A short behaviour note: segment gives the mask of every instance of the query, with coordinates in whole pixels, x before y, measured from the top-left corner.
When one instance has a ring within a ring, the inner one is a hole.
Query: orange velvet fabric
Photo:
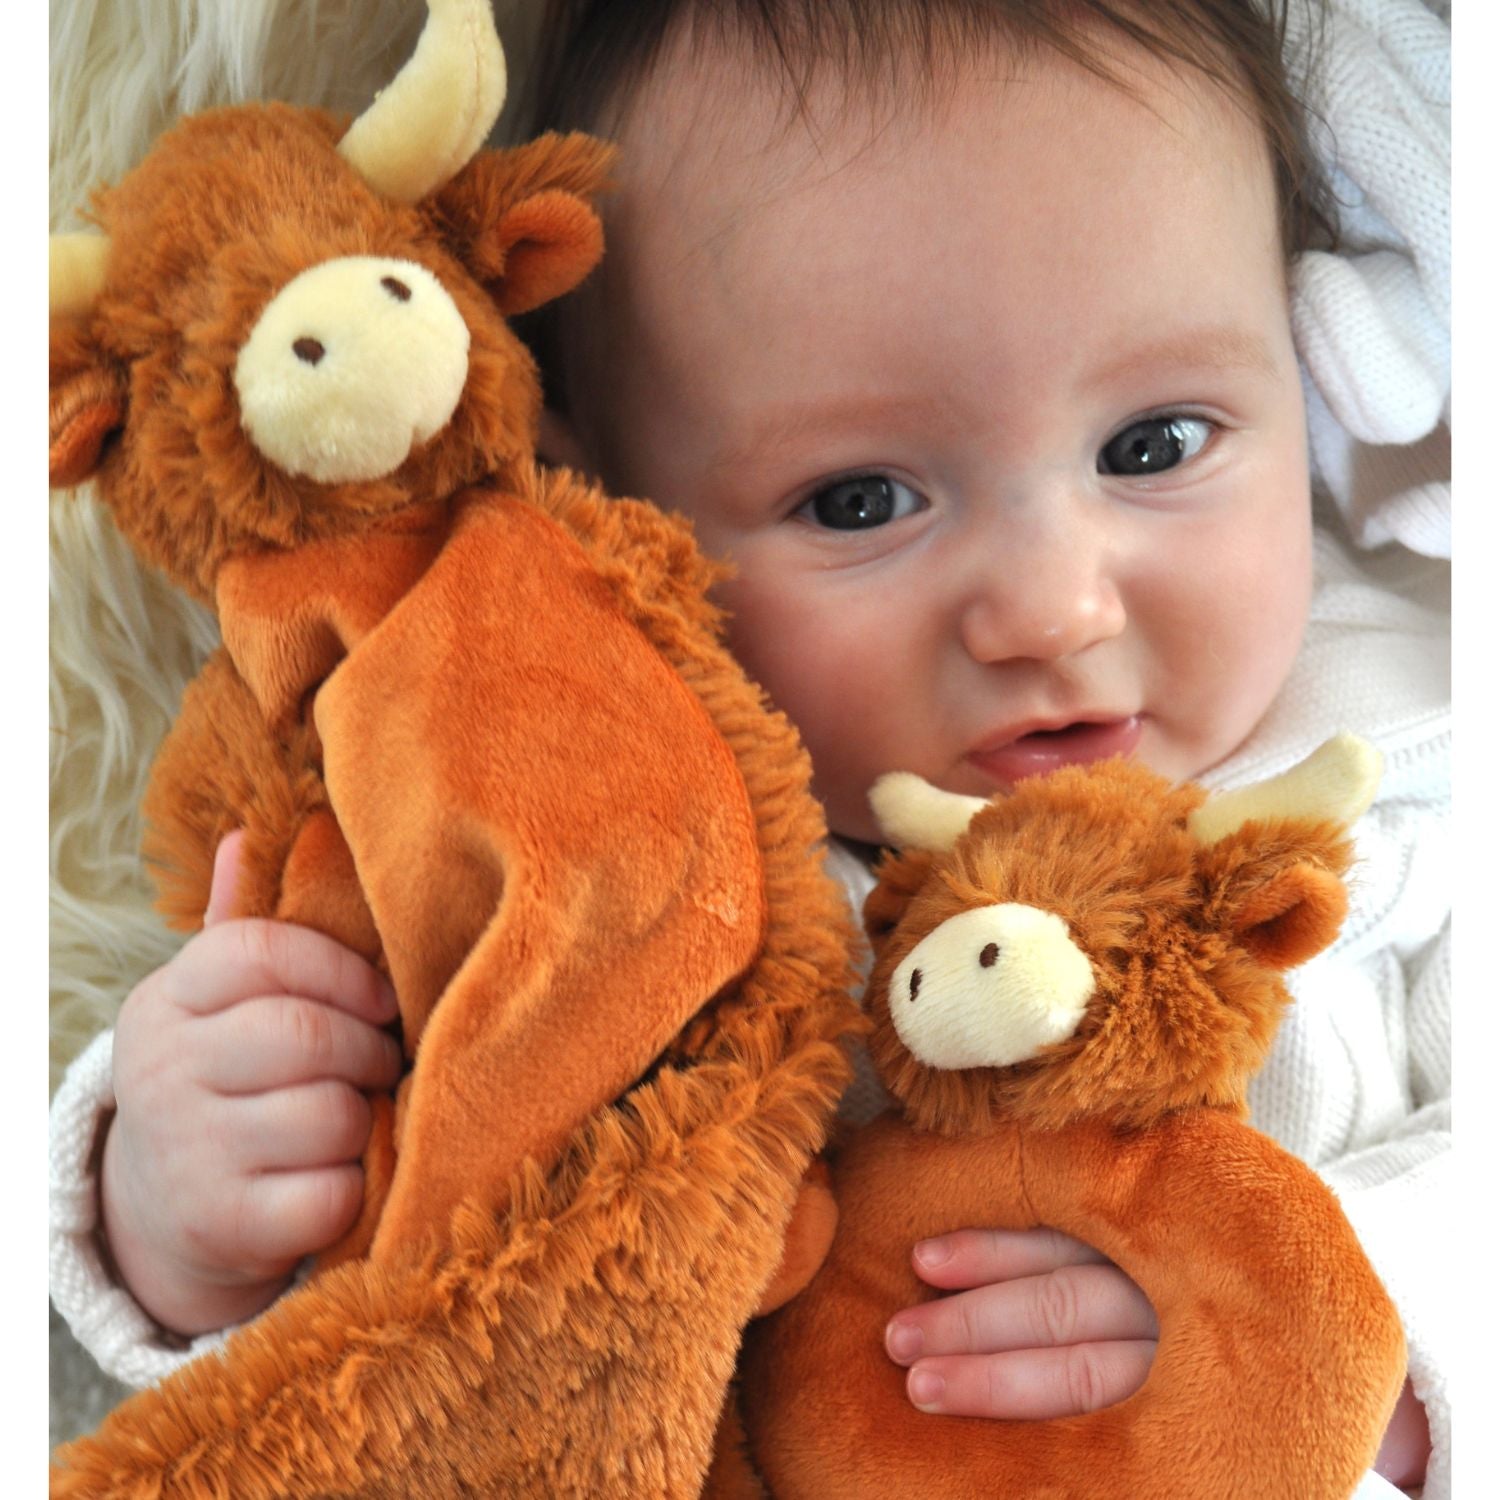
[[[311,707],[329,792],[400,1003],[406,1048],[416,1062],[401,1117],[398,1165],[374,1250],[383,1255],[440,1225],[465,1194],[496,1202],[526,1157],[548,1162],[577,1123],[636,1079],[696,1010],[747,966],[761,940],[765,908],[752,813],[735,762],[698,701],[617,607],[578,543],[532,503],[489,490],[458,496],[451,513],[412,517],[392,531],[230,561],[217,593],[224,637],[273,727]],[[343,867],[328,872],[335,887],[348,884]]]

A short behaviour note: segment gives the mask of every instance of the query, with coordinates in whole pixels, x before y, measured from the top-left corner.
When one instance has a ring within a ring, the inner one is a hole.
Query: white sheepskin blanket
[[[112,1023],[120,1002],[137,980],[166,959],[181,941],[157,919],[139,859],[140,803],[150,762],[186,684],[217,640],[212,618],[133,560],[90,491],[52,494],[50,602],[51,920],[50,1077],[54,1091],[67,1064],[93,1035]],[[268,98],[358,112],[408,58],[427,15],[423,0],[51,0],[50,227],[73,228],[93,186],[123,176],[178,116],[222,104]],[[519,77],[534,40],[536,6],[525,0],[498,0],[497,13],[513,77]]]

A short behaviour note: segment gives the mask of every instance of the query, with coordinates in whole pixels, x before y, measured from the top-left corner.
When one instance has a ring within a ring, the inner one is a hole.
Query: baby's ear
[[[83,320],[65,317],[52,320],[49,343],[49,484],[55,488],[73,487],[89,479],[98,469],[108,439],[124,426],[128,402],[128,378],[123,366],[99,349]]]
[[[604,191],[615,150],[606,143],[584,135],[548,136],[511,151],[483,151],[436,195],[432,210],[450,247],[508,316],[526,312],[567,292],[580,283],[598,261],[603,251],[603,229],[592,200]]]

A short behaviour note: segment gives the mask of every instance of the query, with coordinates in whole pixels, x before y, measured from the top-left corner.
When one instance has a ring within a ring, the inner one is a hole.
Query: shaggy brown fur
[[[938,1471],[943,1495],[1115,1500],[1120,1496],[1344,1498],[1372,1461],[1406,1371],[1400,1321],[1332,1196],[1311,1171],[1243,1122],[1246,1081],[1263,1059],[1288,998],[1279,971],[1326,946],[1342,921],[1349,840],[1334,823],[1290,818],[1253,822],[1204,849],[1186,825],[1203,792],[1170,785],[1141,767],[1116,762],[1027,781],[980,811],[950,853],[888,856],[865,913],[878,952],[868,991],[877,1066],[903,1108],[857,1134],[833,1164],[839,1223],[830,1257],[806,1292],[750,1331],[742,1372],[742,1406],[752,1459],[780,1500],[930,1494]],[[894,1312],[935,1295],[908,1267],[912,1242],[979,1223],[1005,1228],[1056,1227],[1104,1251],[1148,1293],[1159,1318],[1161,1339],[1147,1384],[1128,1400],[1082,1417],[1008,1424],[924,1415],[906,1399],[904,1373],[885,1356],[882,1330]],[[942,921],[971,908],[1010,901],[1058,913],[1091,964],[1097,986],[1075,1035],[1010,1068],[939,1071],[905,1051],[889,1015],[888,984],[899,962]]]
[[[329,116],[269,106],[209,114],[178,127],[96,210],[112,241],[106,286],[88,317],[53,328],[51,438],[55,481],[97,473],[101,494],[137,550],[218,607],[225,645],[192,688],[153,779],[151,849],[163,871],[164,908],[181,924],[202,917],[215,842],[232,826],[247,829],[242,915],[272,915],[329,930],[393,974],[413,1068],[394,1103],[376,1108],[363,1218],[323,1272],[210,1359],[121,1408],[99,1434],[59,1454],[54,1493],[101,1495],[695,1494],[701,1483],[740,1332],[773,1280],[797,1190],[845,1078],[849,931],[815,854],[822,831],[796,738],[727,656],[706,590],[714,577],[682,523],[535,468],[536,372],[501,317],[567,290],[599,255],[599,223],[587,200],[602,187],[609,149],[579,136],[481,156],[411,209],[383,202],[333,149],[343,125]],[[449,425],[378,481],[322,484],[288,475],[258,451],[241,425],[232,374],[237,352],[276,291],[311,264],[356,253],[413,259],[437,276],[469,327],[468,379]]]
[[[888,856],[867,913],[871,936],[882,944],[869,989],[876,1026],[871,1053],[914,1126],[949,1133],[978,1131],[1004,1119],[1051,1130],[1084,1116],[1122,1127],[1148,1124],[1173,1109],[1212,1104],[1243,1112],[1245,1083],[1264,1060],[1288,997],[1272,970],[1303,961],[1331,940],[1345,912],[1342,876],[1351,857],[1346,837],[1332,824],[1250,828],[1200,854],[1186,828],[1188,815],[1205,800],[1201,788],[1169,787],[1141,765],[1117,762],[1104,771],[1069,770],[1023,784],[1015,796],[988,804],[938,868],[925,850]],[[936,1070],[915,1062],[896,1034],[885,998],[890,976],[922,936],[961,910],[999,900],[1020,902],[1060,914],[1094,965],[1098,989],[1079,1031],[1032,1061],[1007,1070]],[[1282,925],[1312,921],[1311,941],[1278,954],[1268,946]],[[1320,891],[1318,904],[1303,908],[1295,897]],[[1289,910],[1275,908],[1278,891]]]

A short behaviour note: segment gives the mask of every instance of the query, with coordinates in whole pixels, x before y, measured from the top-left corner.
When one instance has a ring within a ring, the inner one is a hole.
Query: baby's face
[[[1205,85],[1138,60],[1145,103],[1050,56],[969,68],[949,98],[876,117],[814,90],[811,121],[786,122],[779,85],[747,83],[744,60],[692,61],[674,52],[660,67],[622,130],[624,153],[603,273],[583,311],[580,441],[609,484],[690,515],[706,552],[731,557],[739,571],[724,589],[735,653],[802,731],[832,828],[852,838],[878,838],[865,796],[877,775],[902,768],[954,791],[987,795],[1029,773],[1122,751],[1177,779],[1201,773],[1241,744],[1283,683],[1301,639],[1310,588],[1310,519],[1302,399],[1288,322],[1270,166],[1256,126]]]

